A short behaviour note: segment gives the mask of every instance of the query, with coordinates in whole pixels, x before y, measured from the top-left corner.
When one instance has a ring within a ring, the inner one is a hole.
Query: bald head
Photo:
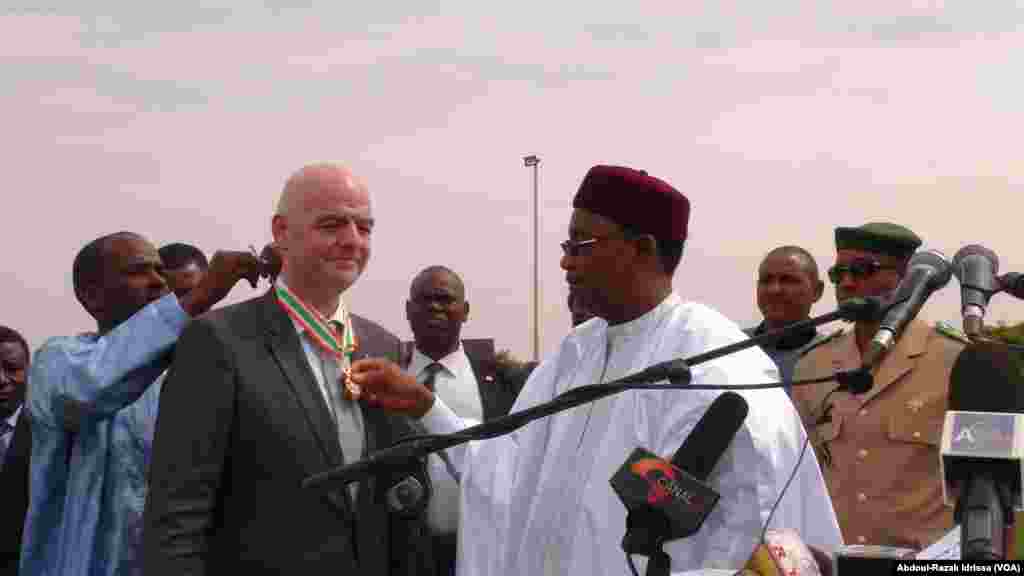
[[[814,257],[805,249],[801,247],[793,245],[787,245],[778,247],[768,252],[765,256],[762,261],[764,261],[775,258],[784,259],[790,258],[796,263],[798,263],[801,269],[814,281],[819,281],[819,275],[818,265]]]
[[[349,169],[343,166],[326,163],[318,163],[305,166],[291,175],[287,181],[279,198],[275,214],[280,215],[296,214],[303,210],[305,196],[309,193],[325,188],[346,191],[355,196],[369,197],[368,187]]]
[[[410,289],[410,297],[406,304],[406,315],[413,333],[417,349],[435,361],[441,359],[459,347],[461,328],[468,318],[469,312],[469,304],[465,299],[465,288],[461,278],[453,271],[445,266],[435,265],[422,270],[413,280]]]
[[[766,254],[758,269],[757,302],[769,328],[776,328],[807,319],[813,304],[820,299],[824,286],[820,279],[816,261],[808,251],[798,246],[788,245],[775,248]]]
[[[463,282],[460,276],[455,272],[449,268],[441,265],[433,265],[426,268],[414,277],[410,287],[410,297],[414,298],[425,289],[427,284],[434,282],[435,277],[444,282],[454,291],[454,295],[461,299],[465,297],[465,290]]]
[[[356,281],[369,259],[371,234],[374,225],[367,186],[346,167],[330,164],[310,164],[289,176],[281,194],[272,224],[275,246],[282,259],[282,273],[289,287],[301,297],[325,302],[325,310],[334,307],[339,295]]]

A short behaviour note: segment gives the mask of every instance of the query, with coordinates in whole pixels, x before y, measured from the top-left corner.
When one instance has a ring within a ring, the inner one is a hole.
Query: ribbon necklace
[[[352,326],[351,319],[343,300],[339,299],[339,309],[343,331],[339,334],[338,330],[316,309],[308,305],[288,288],[280,283],[275,283],[275,291],[278,301],[284,310],[297,322],[302,326],[318,346],[336,358],[342,371],[346,400],[358,400],[360,393],[359,387],[351,381],[350,374],[351,357],[358,345]]]

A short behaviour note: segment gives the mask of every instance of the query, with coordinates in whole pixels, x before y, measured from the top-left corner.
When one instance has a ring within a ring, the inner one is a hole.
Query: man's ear
[[[77,294],[87,312],[97,320],[102,317],[105,306],[103,295],[103,291],[100,287],[93,284],[82,287]]]
[[[823,295],[824,287],[824,281],[818,280],[815,287],[813,302],[818,302]]]
[[[470,304],[467,300],[464,303],[464,322],[469,320],[470,312]]]
[[[278,214],[272,217],[272,235],[274,240],[272,244],[274,250],[276,250],[282,255],[286,250],[283,244],[286,237],[289,224],[285,216]]]

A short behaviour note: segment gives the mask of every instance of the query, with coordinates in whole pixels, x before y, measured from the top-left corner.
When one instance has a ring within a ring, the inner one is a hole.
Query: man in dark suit
[[[24,520],[28,506],[29,490],[29,460],[31,449],[31,437],[27,412],[22,408],[25,393],[26,377],[31,355],[28,345],[20,333],[6,326],[0,326],[0,501],[4,502],[0,510],[0,575],[17,575]]]
[[[193,322],[181,337],[162,395],[155,436],[150,491],[145,514],[145,572],[147,576],[221,574],[271,574],[399,576],[430,573],[430,548],[421,512],[391,513],[386,502],[389,489],[411,474],[429,488],[424,463],[376,475],[372,480],[325,491],[301,489],[304,477],[353,461],[412,432],[408,421],[367,407],[345,383],[351,356],[398,354],[399,341],[384,329],[348,314],[340,295],[357,280],[368,261],[373,220],[367,187],[348,170],[334,165],[310,165],[295,173],[285,186],[271,229],[284,266],[269,294],[217,310]]]
[[[2,462],[3,467],[0,471],[0,498],[3,502],[3,507],[0,513],[0,575],[13,576],[19,574],[19,564],[25,516],[28,510],[31,443],[31,432],[29,419],[27,413],[18,418],[11,442]]]
[[[462,417],[478,421],[492,419],[508,413],[533,366],[525,367],[507,358],[500,362],[492,339],[461,340],[461,329],[470,314],[463,281],[454,271],[442,266],[431,266],[419,273],[412,282],[405,312],[415,339],[405,345],[401,366],[434,390]],[[444,575],[454,575],[455,564],[459,487],[438,454],[429,458],[434,493],[428,508],[428,521],[433,534],[438,573]]]

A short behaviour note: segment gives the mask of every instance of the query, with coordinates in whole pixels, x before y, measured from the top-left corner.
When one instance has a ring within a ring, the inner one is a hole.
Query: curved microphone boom
[[[960,249],[953,258],[952,267],[961,287],[963,329],[966,335],[973,338],[981,334],[987,305],[992,295],[1000,290],[1001,286],[997,278],[999,263],[997,254],[981,245],[969,245]]]
[[[1010,294],[1019,299],[1024,299],[1024,274],[1013,272],[1004,274],[999,277],[999,290]]]
[[[952,266],[943,254],[936,250],[927,250],[915,253],[908,262],[906,274],[895,291],[892,300],[894,304],[885,315],[863,358],[862,369],[866,371],[874,367],[892,346],[907,324],[914,319],[924,303],[932,293],[948,284],[953,275]]]

